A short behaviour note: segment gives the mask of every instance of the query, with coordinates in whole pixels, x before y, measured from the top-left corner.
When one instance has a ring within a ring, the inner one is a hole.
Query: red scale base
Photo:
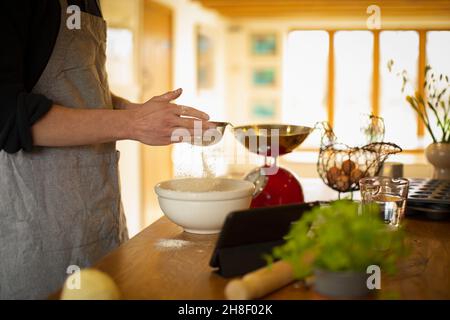
[[[270,175],[265,175],[260,172],[268,169],[266,168],[260,168],[254,171],[247,176],[246,179],[255,183],[257,190],[256,196],[252,199],[251,208],[264,207],[280,205],[295,204],[304,203],[304,196],[302,186],[294,174],[287,170],[279,167],[277,173]]]

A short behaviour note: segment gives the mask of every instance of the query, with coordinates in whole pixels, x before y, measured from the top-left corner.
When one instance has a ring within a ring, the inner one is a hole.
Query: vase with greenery
[[[341,200],[333,203],[329,206],[320,206],[307,213],[297,222],[292,226],[286,238],[285,244],[274,249],[271,259],[281,259],[292,265],[296,279],[303,279],[311,274],[315,275],[314,288],[318,293],[337,298],[352,298],[364,296],[370,293],[367,282],[369,277],[368,270],[374,266],[380,268],[381,273],[393,274],[397,261],[405,252],[404,247],[404,235],[401,229],[391,230],[379,217],[379,208],[375,206],[362,207],[357,203],[346,200]]]
[[[407,95],[406,100],[419,116],[432,139],[433,143],[426,148],[425,153],[428,160],[434,167],[434,171],[433,178],[440,179],[450,180],[450,85],[448,75],[440,74],[434,72],[431,66],[426,66],[425,71],[425,79],[423,85],[423,95],[417,89],[414,95]],[[403,93],[407,85],[410,85],[407,70],[397,72],[397,75],[402,77],[403,84],[401,88]],[[394,62],[391,59],[388,63],[388,71],[393,71]]]

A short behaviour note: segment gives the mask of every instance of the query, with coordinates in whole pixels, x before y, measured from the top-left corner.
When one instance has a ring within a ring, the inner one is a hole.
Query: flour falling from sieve
[[[206,153],[204,149],[201,150],[201,154],[203,169],[203,177],[208,178],[212,178],[216,176],[216,175],[213,168],[211,166],[209,162],[208,164]],[[217,159],[213,158],[214,163]]]
[[[218,169],[218,163],[223,162],[223,153],[219,146],[202,147],[186,144],[188,145],[182,145],[176,146],[175,151],[178,154],[174,158],[175,163],[174,164],[175,170],[174,175],[178,178],[200,177],[207,178],[216,178],[219,174]]]

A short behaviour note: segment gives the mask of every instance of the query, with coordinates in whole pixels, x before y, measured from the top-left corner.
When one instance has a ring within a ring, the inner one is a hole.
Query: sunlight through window
[[[368,31],[340,31],[335,33],[335,108],[334,127],[336,135],[341,142],[352,145],[361,144],[362,142],[360,131],[362,115],[371,113],[371,96],[373,61],[373,34]]]
[[[289,123],[313,126],[316,122],[321,121],[327,118],[326,111],[327,69],[328,53],[328,33],[325,31],[294,31],[289,33],[287,47],[285,71],[285,78],[283,120]],[[318,146],[319,142],[318,135],[313,135],[304,142],[303,147],[313,145]]]
[[[450,78],[450,64],[449,60],[450,54],[450,31],[432,31],[427,33],[427,51],[426,49],[427,64],[433,68],[434,73],[438,76],[441,74],[446,75]],[[436,119],[431,112],[429,114],[431,126],[436,137],[438,140],[441,136],[441,133],[437,126]],[[425,146],[433,141],[427,131],[425,138]],[[450,94],[448,90],[443,100],[447,99],[448,101]]]
[[[433,67],[436,72],[445,74],[450,76],[450,65],[449,61],[450,53],[450,31],[432,31],[427,33],[427,63]]]
[[[414,31],[385,31],[380,34],[380,99],[380,114],[384,118],[386,129],[385,140],[399,145],[403,148],[416,148],[418,142],[416,138],[417,132],[417,118],[416,114],[406,101],[406,95],[414,94],[415,87],[417,89],[419,41],[418,33]],[[404,93],[401,92],[402,84],[402,76],[395,74],[405,69],[408,73],[410,85],[406,86]],[[393,72],[389,72],[387,65],[391,58],[394,62]]]

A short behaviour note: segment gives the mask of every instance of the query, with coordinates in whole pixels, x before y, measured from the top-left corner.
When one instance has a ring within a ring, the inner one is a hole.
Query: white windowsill
[[[296,174],[299,178],[319,178],[316,165],[317,164],[318,152],[308,151],[298,151],[285,155],[279,158],[279,165],[288,169]],[[402,153],[388,158],[387,162],[398,162],[403,163],[404,167],[403,168],[404,177],[411,178],[431,178],[433,168],[427,161],[423,153]],[[240,178],[244,176],[258,165],[254,164],[233,164],[228,167],[227,173],[231,177]]]
[[[287,167],[301,177],[310,178],[318,177],[316,165],[318,157],[318,152],[304,151],[297,151],[281,157],[279,162],[281,166]],[[404,163],[403,172],[405,177],[410,178],[431,178],[433,168],[427,161],[423,153],[399,153],[401,154],[394,155],[388,158],[386,162],[395,162]]]

